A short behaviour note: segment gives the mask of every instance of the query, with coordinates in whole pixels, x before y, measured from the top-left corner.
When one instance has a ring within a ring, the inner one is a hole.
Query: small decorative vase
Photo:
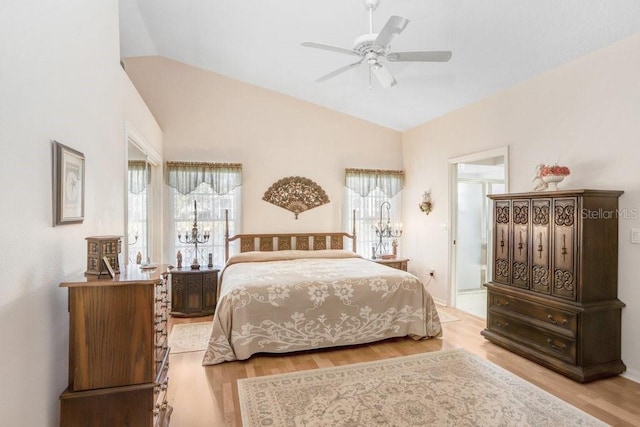
[[[547,183],[547,191],[554,191],[558,190],[558,183],[562,181],[563,180],[565,176],[563,175],[544,175],[546,176],[542,176],[542,180],[546,183]]]

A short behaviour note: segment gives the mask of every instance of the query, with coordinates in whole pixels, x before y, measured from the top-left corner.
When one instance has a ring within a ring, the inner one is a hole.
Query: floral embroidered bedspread
[[[279,353],[372,342],[393,337],[410,336],[416,339],[442,336],[441,325],[433,299],[419,279],[412,274],[366,260],[348,251],[336,250],[311,251],[247,252],[231,258],[221,275],[220,295],[214,317],[212,334],[203,359],[203,365],[217,364],[226,361],[243,360],[259,352]]]

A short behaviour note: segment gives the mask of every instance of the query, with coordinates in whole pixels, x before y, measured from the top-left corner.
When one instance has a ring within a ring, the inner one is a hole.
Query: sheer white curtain
[[[224,266],[224,240],[225,210],[229,211],[229,234],[233,235],[240,232],[241,204],[242,164],[167,162],[167,184],[174,188],[170,193],[173,219],[172,224],[173,247],[170,259],[176,262],[176,254],[179,249],[183,256],[183,266],[190,264],[195,256],[195,245],[179,242],[178,234],[184,235],[191,230],[194,220],[194,201],[197,202],[197,224],[200,232],[210,231],[210,241],[198,245],[198,252],[197,257],[201,265],[206,265],[208,261],[208,254],[212,254],[214,266],[219,267]]]
[[[146,161],[142,160],[130,160],[128,164],[128,240],[129,245],[127,251],[130,263],[135,263],[139,252],[142,262],[146,261],[148,256],[147,249],[147,239],[148,235],[147,231],[148,223],[147,219],[148,211],[147,207],[148,201],[148,185],[150,181],[151,171]]]
[[[391,239],[386,238],[381,241],[375,232],[375,226],[382,220],[385,224],[388,220],[394,228],[401,228],[402,189],[404,184],[404,171],[361,169],[345,169],[345,212],[343,216],[347,220],[344,226],[346,230],[351,231],[354,208],[355,213],[357,240],[357,251],[361,256],[372,257],[372,247],[376,246],[376,252],[390,253],[392,249],[391,244]],[[389,210],[382,204],[389,202]],[[382,248],[377,247],[382,242]]]

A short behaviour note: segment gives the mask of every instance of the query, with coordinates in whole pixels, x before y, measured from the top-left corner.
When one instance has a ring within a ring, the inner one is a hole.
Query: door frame
[[[450,225],[448,235],[449,240],[448,251],[449,278],[448,289],[447,305],[451,307],[456,307],[456,257],[455,238],[457,234],[458,199],[457,182],[457,167],[459,163],[466,163],[479,161],[502,156],[504,159],[504,184],[505,192],[509,192],[509,145],[455,157],[448,159],[449,169],[449,223]],[[492,255],[488,253],[488,261]]]

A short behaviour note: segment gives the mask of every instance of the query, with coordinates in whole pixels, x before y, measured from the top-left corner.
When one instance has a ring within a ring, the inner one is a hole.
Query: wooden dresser
[[[169,354],[167,331],[167,279],[160,269],[141,271],[138,266],[129,266],[113,279],[87,276],[78,280],[60,283],[60,287],[69,288],[69,386],[61,395],[61,426],[112,426],[151,427],[168,425],[171,409],[166,400],[168,382]]]
[[[197,270],[193,270],[189,266],[185,267],[171,269],[171,315],[178,317],[190,317],[212,315],[215,311],[217,300],[218,274],[218,269],[202,266]]]
[[[573,190],[567,191],[509,194],[488,196],[494,201],[493,270],[492,281],[486,285],[488,289],[487,327],[482,333],[487,339],[577,381],[586,382],[618,374],[627,369],[621,360],[621,311],[624,305],[617,297],[618,222],[617,213],[620,191]]]

